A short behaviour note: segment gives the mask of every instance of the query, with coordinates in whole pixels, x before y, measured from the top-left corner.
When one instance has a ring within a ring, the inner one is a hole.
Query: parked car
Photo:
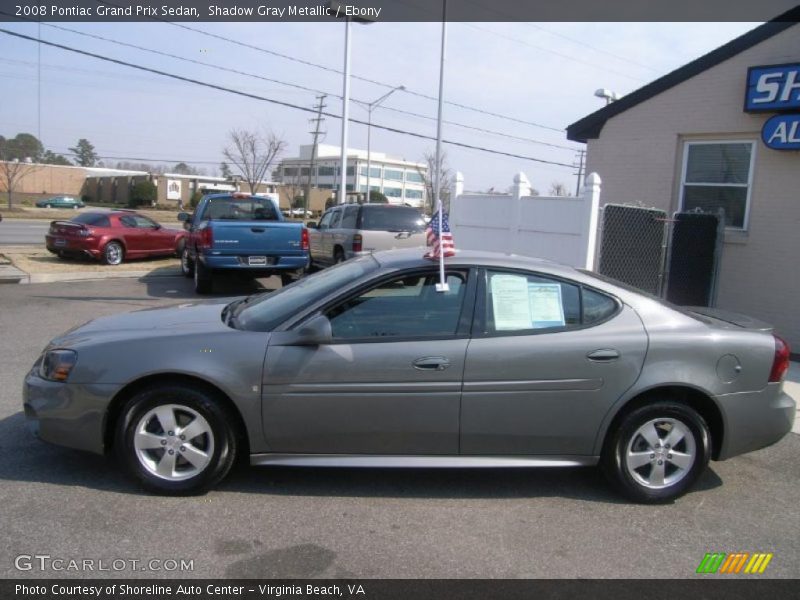
[[[84,212],[69,220],[53,220],[45,237],[47,250],[63,258],[85,255],[110,265],[119,265],[123,260],[159,256],[181,256],[185,242],[186,232],[179,229],[166,228],[155,221],[134,211],[121,209],[109,211],[98,211]]]
[[[351,258],[378,251],[414,247],[423,249],[426,245],[426,221],[420,211],[411,207],[386,204],[352,204],[332,207],[323,214],[318,224],[309,223],[309,242],[311,263],[316,267],[329,266]]]
[[[210,293],[213,289],[214,277],[221,272],[242,273],[255,277],[263,277],[278,274],[285,286],[303,274],[308,265],[308,231],[302,223],[285,221],[272,198],[242,193],[205,195],[200,201],[194,214],[181,213],[178,218],[185,222],[189,234],[182,258],[182,271],[185,276],[194,278],[196,293]]]
[[[746,317],[712,309],[679,309],[588,273],[548,262],[510,255],[464,252],[445,260],[448,291],[437,291],[438,265],[413,249],[362,256],[267,294],[101,317],[52,340],[24,379],[24,412],[37,435],[50,442],[97,453],[115,451],[128,470],[151,490],[176,494],[197,493],[221,481],[242,453],[255,465],[389,467],[512,467],[601,465],[615,487],[637,502],[671,500],[690,489],[711,459],[723,460],[772,444],[792,429],[796,404],[783,390],[790,349],[767,325]]]
[[[85,207],[85,204],[82,200],[67,196],[59,196],[40,200],[35,203],[36,207],[43,208],[71,208],[76,209]]]

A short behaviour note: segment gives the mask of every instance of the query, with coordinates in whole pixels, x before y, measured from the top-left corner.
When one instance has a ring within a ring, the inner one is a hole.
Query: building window
[[[301,170],[301,176],[309,176],[311,173],[311,169],[308,167],[302,167]]]
[[[384,179],[388,180],[403,181],[403,172],[399,170],[387,169],[384,170]]]
[[[384,187],[384,195],[388,197],[398,198],[402,196],[402,188],[396,188]]]
[[[687,142],[685,146],[681,199],[682,210],[700,209],[705,212],[715,213],[720,209],[724,209],[726,226],[735,229],[746,229],[748,213],[754,149],[754,142]]]
[[[298,171],[297,172],[297,168],[293,167],[286,167],[283,172],[284,176],[296,176]]]
[[[406,189],[405,192],[405,198],[410,199],[422,199],[423,195],[422,190]]]
[[[372,167],[369,169],[371,178],[381,178],[381,167]],[[363,166],[360,170],[361,176],[366,177],[367,175],[367,168]]]
[[[414,171],[406,171],[406,181],[410,182],[419,183],[423,183],[423,179],[422,175],[418,172]]]
[[[318,176],[334,176],[335,172],[335,168],[331,166],[321,166],[319,167],[318,168]]]

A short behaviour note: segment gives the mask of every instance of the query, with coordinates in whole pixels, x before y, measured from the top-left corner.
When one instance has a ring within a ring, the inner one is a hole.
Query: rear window
[[[110,227],[110,222],[108,216],[100,213],[83,213],[71,219],[72,222],[90,226],[101,227]]]
[[[424,218],[418,210],[408,207],[380,206],[362,206],[358,229],[364,230],[387,231],[407,231],[418,232],[424,230],[426,224]]]
[[[251,221],[272,221],[279,220],[277,211],[270,198],[249,197],[245,198],[222,197],[210,199],[203,215],[203,219],[220,220]]]

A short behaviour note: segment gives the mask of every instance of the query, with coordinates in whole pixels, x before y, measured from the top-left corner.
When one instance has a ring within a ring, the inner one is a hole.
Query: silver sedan
[[[779,441],[792,427],[796,403],[782,390],[790,348],[766,325],[744,316],[706,308],[680,309],[587,272],[518,256],[464,252],[446,260],[446,290],[438,288],[438,266],[413,249],[365,256],[308,277],[275,292],[228,301],[200,302],[99,318],[53,339],[33,366],[24,383],[24,409],[34,431],[45,441],[98,453],[115,451],[130,473],[152,491],[175,494],[199,493],[223,480],[238,457],[256,465],[402,467],[559,467],[601,465],[613,485],[626,496],[638,502],[668,501],[688,491],[711,459],[723,460]]]

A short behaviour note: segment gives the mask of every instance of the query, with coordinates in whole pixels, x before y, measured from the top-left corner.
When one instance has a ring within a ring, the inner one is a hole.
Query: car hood
[[[74,346],[99,337],[109,338],[130,337],[157,337],[174,335],[186,332],[196,333],[209,333],[231,330],[222,321],[221,314],[223,309],[232,300],[230,298],[204,302],[190,302],[172,306],[148,309],[97,318],[67,332],[51,341],[50,346]]]

